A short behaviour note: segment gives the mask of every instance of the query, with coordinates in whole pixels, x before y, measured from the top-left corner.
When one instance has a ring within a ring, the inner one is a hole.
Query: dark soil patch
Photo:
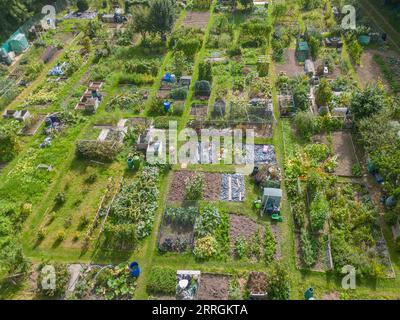
[[[173,224],[169,224],[163,223],[161,227],[160,233],[159,244],[160,249],[165,242],[165,241],[174,243],[174,247],[169,251],[173,251],[180,252],[190,250],[193,248],[194,232],[194,226],[190,227],[186,227],[180,226]]]
[[[198,300],[228,300],[229,296],[229,276],[212,274],[206,274],[202,273],[200,279],[200,284],[198,294]]]
[[[265,273],[261,272],[252,271],[249,275],[248,284],[247,284],[249,292],[252,294],[265,294],[267,291],[267,285],[268,287],[267,280],[267,276]]]
[[[168,201],[173,202],[180,202],[185,200],[186,185],[186,181],[195,175],[195,172],[189,171],[183,170],[185,171],[178,171],[174,172],[171,184],[170,184],[168,196]],[[204,200],[213,201],[218,201],[220,198],[221,180],[221,174],[217,173],[210,173],[204,172],[203,175],[205,184],[204,188],[203,197]]]
[[[245,239],[250,239],[256,234],[259,229],[263,240],[265,232],[265,227],[255,222],[255,221],[248,217],[234,214],[230,214],[230,229],[229,231],[231,247],[233,248],[237,239],[241,237]]]

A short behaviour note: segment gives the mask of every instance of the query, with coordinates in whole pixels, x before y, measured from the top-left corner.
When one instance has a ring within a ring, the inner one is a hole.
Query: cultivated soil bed
[[[171,183],[169,189],[168,197],[168,201],[173,202],[180,202],[185,200],[186,185],[186,181],[195,175],[196,173],[192,171],[183,170],[174,172]],[[204,172],[203,175],[205,184],[204,188],[203,197],[204,200],[212,201],[216,201],[220,200],[220,192],[221,188],[222,178],[221,174],[217,173],[210,173]]]
[[[245,239],[249,239],[254,236],[259,229],[261,236],[263,240],[265,232],[265,227],[255,222],[255,221],[248,217],[234,214],[230,214],[230,227],[229,231],[231,248],[233,249],[235,245],[236,240],[241,237]]]
[[[229,276],[213,274],[201,273],[200,284],[198,292],[198,300],[228,300],[229,296]]]
[[[210,15],[210,11],[200,12],[196,12],[192,11],[187,13],[186,17],[183,23],[185,27],[191,27],[204,29],[207,27]]]
[[[334,132],[332,135],[332,141],[334,154],[338,156],[337,161],[338,163],[334,173],[339,176],[349,177],[353,176],[352,171],[352,167],[358,162],[353,145],[352,140],[351,134],[347,132]],[[324,144],[329,145],[326,135],[317,135],[314,140]]]
[[[275,68],[277,76],[278,75],[282,72],[284,73],[289,77],[293,77],[304,74],[304,67],[296,62],[295,53],[295,49],[291,48],[285,51],[284,59],[284,63],[276,63]]]

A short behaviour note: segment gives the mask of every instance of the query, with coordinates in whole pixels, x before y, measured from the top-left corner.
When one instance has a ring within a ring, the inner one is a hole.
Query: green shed
[[[305,60],[309,59],[310,54],[310,50],[307,42],[303,41],[299,42],[297,47],[296,50],[296,56],[297,60],[301,62],[305,62]]]
[[[16,54],[20,54],[24,51],[30,46],[26,37],[23,33],[14,33],[7,42],[11,50],[12,52],[13,50]]]
[[[358,39],[360,44],[364,46],[366,46],[370,43],[371,39],[371,37],[367,35],[363,35],[358,38],[360,39]]]

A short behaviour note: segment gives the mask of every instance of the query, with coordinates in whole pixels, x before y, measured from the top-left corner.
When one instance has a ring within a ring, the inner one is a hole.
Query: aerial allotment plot
[[[43,1],[14,0],[0,19],[0,299],[115,300],[345,300],[400,298],[400,54],[399,1],[363,0],[356,1],[322,0],[267,1],[239,0],[171,0],[115,1],[107,0]]]

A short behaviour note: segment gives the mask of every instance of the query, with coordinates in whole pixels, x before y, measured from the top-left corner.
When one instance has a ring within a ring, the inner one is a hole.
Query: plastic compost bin
[[[129,268],[131,276],[136,277],[136,278],[139,277],[140,273],[140,268],[138,263],[136,262],[131,262],[129,266]]]

